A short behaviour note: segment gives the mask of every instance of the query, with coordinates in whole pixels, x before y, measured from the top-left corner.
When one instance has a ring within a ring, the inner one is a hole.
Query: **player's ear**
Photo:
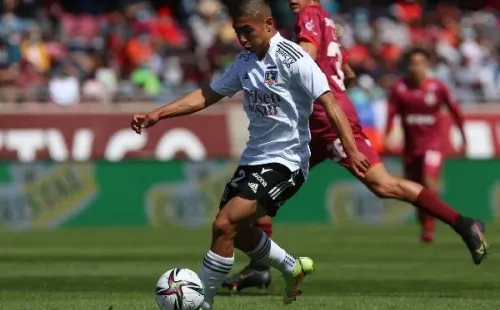
[[[265,24],[265,28],[267,32],[271,32],[274,26],[274,22],[273,18],[269,16],[269,17],[266,18],[264,22]]]

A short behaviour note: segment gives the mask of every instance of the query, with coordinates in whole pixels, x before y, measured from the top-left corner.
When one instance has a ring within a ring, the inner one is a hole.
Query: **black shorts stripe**
[[[269,195],[273,195],[281,189],[279,188],[282,188],[287,182],[288,184],[288,179],[287,181],[283,181],[277,184],[269,191]]]
[[[294,186],[293,181],[291,180],[286,180],[288,181],[284,181],[278,184],[272,189],[268,192],[273,201],[274,200],[282,194],[286,189],[291,187]]]
[[[270,192],[270,196],[272,200],[274,200],[284,191],[287,186],[287,184],[286,183],[282,183],[277,186]]]
[[[280,47],[287,52],[292,56],[296,56],[291,58],[293,58],[297,61],[298,59],[302,58],[303,55],[292,46],[286,42],[280,42],[279,44],[278,42],[278,47]]]
[[[288,183],[289,184],[286,184],[282,187],[280,188],[278,192],[277,192],[273,195],[271,196],[272,200],[276,200],[281,194],[283,194],[284,191],[289,188],[292,187],[292,184]]]

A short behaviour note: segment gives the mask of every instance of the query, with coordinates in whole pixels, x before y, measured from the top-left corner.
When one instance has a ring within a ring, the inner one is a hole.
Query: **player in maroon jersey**
[[[479,264],[486,256],[487,245],[483,235],[484,229],[484,223],[476,220],[463,217],[444,202],[430,190],[415,182],[398,178],[390,174],[383,165],[377,153],[371,146],[369,141],[364,134],[358,121],[356,110],[345,92],[345,86],[355,79],[354,73],[346,62],[346,56],[338,40],[335,24],[326,11],[316,0],[289,0],[290,8],[296,16],[296,22],[295,29],[296,39],[303,49],[313,57],[329,79],[331,89],[337,100],[341,104],[350,123],[357,145],[358,150],[364,154],[371,164],[370,168],[363,178],[359,178],[371,191],[381,198],[396,199],[411,203],[417,208],[423,210],[451,226],[462,238],[466,244],[471,254],[475,264]],[[310,121],[311,137],[310,147],[311,151],[310,169],[327,159],[334,160],[348,169],[348,160],[341,143],[334,131],[332,131],[325,113],[322,107],[315,103]],[[268,267],[251,261],[248,266],[238,273],[227,279],[222,285],[227,288],[238,291],[248,287],[267,287],[271,279]],[[269,217],[259,219],[254,225],[269,233],[272,233],[272,222]]]
[[[404,131],[404,148],[403,153],[405,174],[407,178],[421,184],[437,194],[439,190],[438,181],[444,158],[443,147],[443,138],[446,134],[443,127],[441,111],[443,107],[448,108],[451,116],[461,133],[464,142],[460,153],[464,154],[466,149],[466,139],[463,127],[463,119],[458,104],[446,86],[440,81],[429,76],[429,54],[423,49],[415,48],[408,52],[405,58],[408,72],[408,76],[401,79],[392,90],[388,102],[389,111],[386,132],[386,138],[391,131],[394,118],[397,114],[401,116],[402,124]],[[422,230],[421,237],[422,242],[432,242],[434,237],[435,221],[434,217],[423,210],[417,209]]]

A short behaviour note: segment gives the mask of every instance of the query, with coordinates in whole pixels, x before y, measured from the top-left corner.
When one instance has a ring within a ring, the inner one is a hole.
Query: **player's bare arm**
[[[459,104],[453,99],[449,89],[445,88],[444,90],[446,95],[445,103],[449,111],[451,117],[455,124],[459,129],[462,139],[462,144],[460,152],[465,157],[467,149],[467,140],[464,128],[464,121],[462,113]]]
[[[300,46],[315,60],[316,60],[317,54],[317,46],[310,42],[304,39],[301,39],[299,43]]]
[[[350,65],[346,63],[342,66],[342,70],[344,73],[344,84],[346,88],[350,88],[354,86],[356,81],[357,76],[350,66]]]
[[[338,134],[345,152],[351,163],[351,167],[357,176],[363,177],[370,167],[370,163],[362,153],[357,150],[356,143],[348,120],[342,108],[336,101],[332,93],[328,92],[318,98],[317,101],[323,106],[333,128]]]
[[[143,128],[147,128],[152,126],[158,122],[159,120],[192,114],[204,109],[221,100],[224,96],[216,92],[208,86],[204,88],[198,89],[186,95],[147,114],[135,114],[131,123],[131,127],[136,133],[141,134]]]

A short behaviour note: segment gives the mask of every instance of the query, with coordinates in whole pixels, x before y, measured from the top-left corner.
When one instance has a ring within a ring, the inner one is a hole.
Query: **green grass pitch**
[[[285,307],[281,303],[282,280],[275,274],[271,288],[267,291],[254,290],[240,295],[229,295],[224,292],[216,299],[215,310],[264,310],[293,309],[389,310],[393,309],[416,310],[500,309],[500,258],[493,254],[480,266],[474,266],[464,245],[449,229],[440,226],[435,245],[420,245],[416,239],[417,227],[357,227],[333,228],[276,226],[274,239],[295,255],[307,255],[315,260],[316,272],[304,281],[303,294],[296,303]],[[162,230],[144,229],[80,230],[28,233],[0,233],[0,309],[16,310],[55,309],[115,310],[156,309],[153,293],[157,278],[165,271],[173,267],[188,267],[198,272],[209,242],[209,228],[191,230],[170,228]],[[500,229],[490,228],[488,234],[493,250],[500,242]],[[242,267],[247,260],[238,253],[234,270]]]

